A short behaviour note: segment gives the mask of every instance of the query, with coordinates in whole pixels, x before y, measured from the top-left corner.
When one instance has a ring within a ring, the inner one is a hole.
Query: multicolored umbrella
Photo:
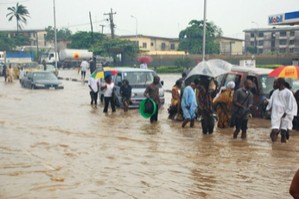
[[[99,67],[101,68],[97,68],[91,75],[91,77],[95,78],[93,79],[98,79],[103,78],[109,75],[111,75],[112,76],[117,74],[117,71],[114,69],[110,67],[103,67],[105,68]]]
[[[298,66],[294,66],[291,65],[287,66],[281,66],[275,69],[271,72],[270,72],[268,76],[270,77],[287,78],[299,79],[299,68]]]

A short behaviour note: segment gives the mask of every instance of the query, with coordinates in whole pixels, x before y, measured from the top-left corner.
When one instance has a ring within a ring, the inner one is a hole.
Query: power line
[[[71,27],[75,27],[80,26],[90,25],[90,22],[85,22],[87,23],[77,24],[70,25],[64,26],[59,26],[62,27],[69,27],[67,28]],[[96,21],[92,23],[94,24],[99,23],[107,20],[99,20],[101,21]]]

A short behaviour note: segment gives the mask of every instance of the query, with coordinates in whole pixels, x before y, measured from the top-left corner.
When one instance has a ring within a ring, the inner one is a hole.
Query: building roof
[[[21,30],[19,30],[19,33],[26,32],[45,32],[45,29],[30,29],[26,30],[25,28],[25,30],[23,29]],[[0,32],[15,33],[17,32],[17,30],[13,29],[15,30],[0,30]]]
[[[237,41],[241,41],[241,42],[245,40],[241,39],[228,37],[225,37],[221,36],[220,39],[223,39]]]
[[[171,41],[179,41],[179,39],[177,38],[171,38],[161,37],[155,36],[151,36],[139,34],[137,35],[123,35],[118,37],[123,38],[133,38],[140,37],[138,38],[143,37],[144,37],[152,39],[168,40]]]
[[[299,26],[294,26],[292,27],[287,27],[281,28],[283,27],[275,28],[277,27],[267,28],[255,28],[243,30],[243,32],[257,32],[255,31],[262,32],[270,32],[285,31],[299,30]]]

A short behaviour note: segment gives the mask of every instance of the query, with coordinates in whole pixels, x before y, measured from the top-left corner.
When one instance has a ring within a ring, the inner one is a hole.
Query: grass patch
[[[273,64],[271,65],[258,65],[255,67],[259,68],[263,68],[274,69],[282,65],[274,64]]]
[[[183,67],[171,66],[160,66],[158,67],[148,67],[153,70],[154,70],[158,73],[181,73],[187,69]]]

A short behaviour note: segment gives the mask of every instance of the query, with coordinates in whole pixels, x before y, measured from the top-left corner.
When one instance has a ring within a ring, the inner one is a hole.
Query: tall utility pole
[[[91,27],[91,42],[92,44],[94,40],[93,35],[93,24],[92,23],[91,12],[89,12],[90,23]]]
[[[135,19],[136,23],[136,33],[135,31],[136,42],[138,45],[138,22],[137,17],[136,17],[132,15],[130,16]]]
[[[115,11],[114,14],[111,7],[111,12],[109,13],[104,13],[104,15],[109,15],[110,26],[111,32],[111,38],[113,39],[115,36],[115,32],[114,31],[115,25],[113,21],[113,15],[117,13]]]

